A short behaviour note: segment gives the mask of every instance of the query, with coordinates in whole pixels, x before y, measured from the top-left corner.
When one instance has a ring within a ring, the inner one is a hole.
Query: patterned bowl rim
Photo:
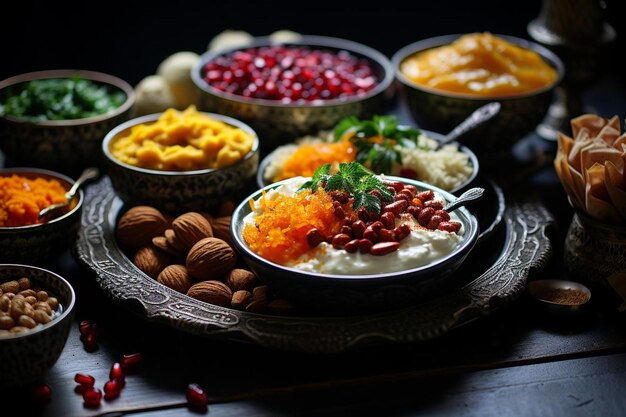
[[[350,40],[326,36],[308,35],[301,35],[298,39],[285,42],[277,42],[270,37],[257,37],[248,45],[221,49],[205,52],[191,70],[191,76],[194,83],[198,88],[206,93],[234,102],[244,104],[255,104],[269,107],[286,108],[315,108],[340,106],[365,100],[384,93],[391,87],[394,79],[394,72],[391,62],[385,55],[371,47]],[[201,76],[204,66],[210,61],[219,56],[228,54],[238,50],[275,45],[285,45],[330,48],[338,50],[345,50],[351,53],[361,55],[380,66],[383,71],[383,77],[376,87],[362,95],[356,95],[344,98],[322,100],[318,103],[283,103],[278,100],[273,100],[253,98],[248,98],[238,95],[226,93],[216,89],[209,85]]]
[[[373,274],[357,274],[351,275],[329,274],[306,271],[278,264],[264,258],[250,249],[243,239],[241,234],[243,219],[250,211],[250,200],[256,201],[262,194],[269,190],[277,187],[291,180],[288,179],[271,184],[256,191],[244,199],[235,209],[231,218],[231,237],[238,252],[274,270],[281,270],[297,276],[315,279],[331,280],[335,282],[351,281],[356,282],[369,282],[422,274],[439,269],[454,261],[467,255],[474,246],[477,240],[479,228],[476,216],[465,207],[461,207],[455,211],[459,217],[465,229],[462,241],[449,253],[425,265],[398,271]],[[454,201],[457,197],[450,193],[432,185],[423,182],[395,176],[384,176],[389,181],[399,181],[413,185],[422,190],[431,190],[439,194],[448,202]]]
[[[0,227],[0,234],[9,233],[13,233],[31,231],[46,227],[49,225],[57,223],[77,214],[81,212],[84,201],[84,193],[82,189],[79,189],[77,194],[78,200],[74,208],[62,215],[47,222],[31,225],[12,227]],[[65,184],[67,190],[72,187],[75,181],[63,174],[53,171],[37,168],[7,168],[3,169],[0,169],[0,177],[6,176],[12,174],[22,175],[27,174],[34,177],[47,177],[53,179],[59,180]]]
[[[185,171],[171,171],[148,169],[134,166],[120,161],[111,154],[110,147],[110,143],[121,133],[137,125],[154,122],[164,113],[160,112],[142,116],[129,120],[117,126],[107,133],[102,143],[102,151],[108,161],[126,170],[154,176],[183,177],[202,175],[214,172],[221,172],[228,170],[235,169],[254,157],[258,153],[259,147],[259,139],[257,133],[247,124],[237,119],[227,116],[215,113],[205,112],[200,112],[204,115],[245,131],[253,137],[253,144],[251,150],[240,160],[232,164],[222,168],[214,169],[213,168]]]
[[[127,82],[122,79],[112,75],[100,72],[80,69],[57,69],[31,72],[20,74],[0,81],[0,90],[10,86],[34,80],[42,79],[61,78],[69,78],[77,76],[84,79],[110,85],[120,90],[126,94],[126,99],[123,104],[111,112],[91,117],[77,119],[57,120],[50,120],[35,122],[25,120],[15,116],[5,115],[0,117],[12,122],[28,125],[55,127],[80,126],[99,122],[113,118],[127,111],[134,105],[135,99],[135,93],[133,87]]]
[[[522,98],[537,96],[553,89],[562,81],[565,71],[562,61],[556,54],[539,44],[525,39],[508,35],[494,34],[494,36],[504,39],[516,45],[526,49],[532,50],[540,55],[542,59],[550,65],[556,70],[557,74],[555,81],[551,84],[542,88],[528,92],[508,96],[490,95],[478,96],[469,94],[448,92],[425,87],[412,81],[405,76],[399,68],[403,61],[415,53],[449,44],[466,34],[450,34],[420,40],[404,46],[393,54],[391,60],[396,79],[407,88],[445,97],[470,100],[478,102],[487,102],[496,100],[503,102],[510,101]]]
[[[70,294],[70,299],[68,305],[63,305],[63,312],[57,317],[48,323],[42,325],[35,329],[13,335],[7,335],[0,337],[0,344],[4,341],[19,339],[33,336],[41,332],[43,332],[61,323],[68,315],[72,314],[76,300],[76,294],[71,284],[64,278],[58,274],[47,269],[35,266],[23,264],[0,264],[0,270],[12,268],[22,268],[26,270],[38,270],[52,277],[60,282],[62,286],[66,287]]]

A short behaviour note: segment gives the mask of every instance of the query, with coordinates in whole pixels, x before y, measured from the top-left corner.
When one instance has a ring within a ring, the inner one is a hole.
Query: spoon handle
[[[92,178],[96,178],[99,174],[99,170],[95,167],[91,167],[85,169],[80,176],[75,182],[68,192],[66,194],[66,199],[71,200],[74,196],[78,190],[81,185]]]
[[[473,129],[492,118],[499,112],[501,105],[499,102],[492,102],[478,108],[466,119],[449,133],[446,136],[438,145],[438,148],[456,139],[460,136],[468,131]]]
[[[445,209],[448,213],[468,203],[481,199],[484,193],[485,189],[480,187],[476,187],[470,189],[465,192],[454,201],[447,205]]]

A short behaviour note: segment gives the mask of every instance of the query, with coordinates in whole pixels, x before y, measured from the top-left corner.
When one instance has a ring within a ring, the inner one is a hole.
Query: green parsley
[[[402,165],[402,160],[399,148],[404,147],[429,149],[419,145],[420,130],[413,127],[399,124],[399,119],[394,116],[374,116],[372,120],[361,120],[353,116],[341,120],[334,129],[333,134],[335,141],[341,140],[345,135],[350,134],[350,139],[357,149],[356,161],[368,166],[376,173],[390,173],[394,161]]]
[[[378,190],[382,196],[384,201],[393,201],[393,195],[387,188],[385,184],[370,171],[361,164],[355,161],[348,163],[340,163],[338,172],[334,174],[330,174],[330,164],[326,164],[316,170],[311,180],[304,183],[299,190],[309,189],[315,192],[320,187],[329,192],[337,190],[342,190],[347,192],[353,199],[353,209],[356,210],[362,207],[371,212],[380,212],[382,208],[380,199],[369,193],[374,190]]]

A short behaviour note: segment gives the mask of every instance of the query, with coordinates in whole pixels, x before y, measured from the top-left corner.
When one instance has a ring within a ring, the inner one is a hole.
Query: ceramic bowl
[[[542,89],[530,93],[504,97],[492,96],[483,96],[479,97],[430,89],[418,85],[406,77],[400,69],[402,62],[417,53],[452,43],[462,35],[456,34],[435,37],[417,41],[398,50],[392,57],[392,62],[399,89],[407,104],[412,116],[419,126],[427,129],[445,133],[449,132],[478,108],[490,102],[497,101],[501,103],[501,109],[495,117],[464,135],[459,140],[480,155],[507,153],[515,143],[534,130],[546,114],[553,97],[554,90],[564,76],[564,68],[560,59],[548,49],[536,43],[520,38],[502,35],[497,36],[519,46],[537,52],[543,60],[557,71],[558,76],[554,83]]]
[[[377,114],[384,114],[388,103],[393,94],[393,70],[388,58],[376,50],[361,44],[347,40],[329,37],[304,35],[297,41],[282,44],[289,46],[303,46],[335,52],[346,51],[355,56],[367,59],[374,68],[379,80],[376,87],[364,94],[335,99],[321,100],[317,103],[295,103],[285,104],[278,100],[251,98],[220,91],[203,79],[205,65],[223,56],[249,48],[258,48],[275,44],[269,37],[255,38],[251,45],[233,49],[210,51],[202,55],[198,63],[192,70],[192,79],[201,92],[201,109],[231,116],[246,122],[256,130],[262,142],[262,149],[270,149],[278,145],[292,141],[294,138],[332,127],[341,119],[348,116],[367,118]]]
[[[453,194],[458,195],[472,186],[480,172],[480,166],[479,161],[475,153],[467,147],[462,145],[458,144],[461,152],[467,155],[469,164],[472,166],[472,172],[465,181],[447,191]],[[256,181],[259,188],[269,185],[272,182],[265,178],[265,172],[272,161],[276,154],[276,150],[264,157],[260,163],[258,171],[256,175]],[[422,130],[423,133],[430,138],[440,141],[445,137],[443,135],[436,133]]]
[[[460,243],[448,254],[426,265],[396,272],[382,273],[367,275],[339,275],[315,273],[281,265],[266,259],[251,250],[243,238],[244,219],[251,211],[249,199],[256,200],[261,197],[262,193],[279,186],[289,180],[285,180],[267,186],[249,196],[234,211],[231,221],[231,232],[233,243],[243,259],[257,276],[281,295],[293,301],[298,308],[314,311],[319,314],[357,314],[394,309],[413,304],[438,294],[450,287],[453,274],[462,264],[476,242],[479,230],[476,217],[464,207],[455,211],[465,230]],[[416,186],[418,191],[431,190],[443,196],[446,201],[451,202],[457,198],[449,193],[425,183],[398,177],[386,176],[390,181],[399,181]]]
[[[101,143],[106,133],[130,117],[135,98],[134,90],[126,81],[111,75],[98,72],[67,69],[69,70],[51,70],[26,73],[0,81],[0,103],[4,100],[5,94],[10,90],[32,80],[58,78],[69,78],[77,76],[105,86],[112,91],[121,91],[126,94],[126,101],[114,111],[98,116],[78,119],[31,122],[11,116],[0,116],[0,147],[6,155],[12,166],[30,166],[50,169],[74,175],[89,166],[100,165]]]
[[[42,377],[57,361],[66,343],[73,320],[75,301],[75,293],[70,283],[55,273],[38,267],[16,264],[0,264],[0,283],[24,277],[30,278],[31,287],[40,287],[57,298],[62,309],[57,310],[61,313],[47,324],[39,324],[34,328],[21,333],[9,335],[0,335],[0,386],[7,387],[14,387],[32,382]]]
[[[101,150],[105,157],[105,169],[116,192],[122,200],[130,206],[143,204],[152,206],[166,213],[173,214],[191,211],[211,210],[225,200],[239,201],[240,193],[246,188],[248,180],[254,176],[258,168],[259,156],[259,141],[255,131],[237,119],[217,114],[205,113],[210,117],[246,131],[255,138],[251,151],[241,160],[229,166],[218,169],[205,169],[189,171],[164,171],[140,168],[121,162],[113,156],[110,150],[111,142],[128,132],[133,126],[155,122],[162,114],[153,114],[132,119],[116,127],[107,134],[102,143]]]
[[[84,196],[83,191],[79,190],[75,197],[68,212],[44,223],[17,227],[0,227],[0,263],[23,263],[40,265],[52,261],[59,256],[71,246],[75,239],[80,225]],[[64,175],[51,171],[32,168],[13,168],[0,170],[0,176],[10,176],[14,174],[31,179],[38,178],[58,180],[68,191],[75,181]]]

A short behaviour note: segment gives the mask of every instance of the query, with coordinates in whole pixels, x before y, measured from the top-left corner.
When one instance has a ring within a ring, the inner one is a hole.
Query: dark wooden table
[[[579,316],[559,317],[542,312],[527,294],[489,316],[452,331],[434,340],[418,344],[394,344],[360,348],[334,355],[316,355],[268,350],[255,345],[202,338],[144,321],[119,305],[111,303],[94,283],[89,271],[82,271],[69,252],[52,268],[69,279],[77,291],[76,321],[59,361],[40,381],[52,387],[52,400],[39,405],[28,399],[31,387],[18,387],[0,392],[0,415],[85,416],[115,416],[129,414],[146,417],[200,415],[185,405],[185,388],[192,382],[200,384],[210,396],[209,414],[214,416],[427,415],[623,416],[626,411],[626,316],[616,313],[616,295],[594,293],[590,308]],[[531,135],[519,145],[519,154],[527,156],[524,166],[524,183],[542,196],[545,204],[557,220],[552,237],[554,254],[548,267],[531,275],[530,279],[566,277],[561,263],[562,241],[572,215],[551,165],[555,144]],[[74,375],[79,372],[93,375],[99,388],[107,381],[110,367],[126,353],[142,352],[144,365],[129,375],[120,398],[103,402],[99,408],[85,408],[81,395],[75,393]],[[614,89],[614,84],[599,83],[590,95],[595,111],[608,117],[626,109],[623,91]],[[86,319],[96,322],[100,330],[99,349],[87,353],[79,339],[78,322]],[[508,182],[504,191],[513,193],[520,183]],[[533,155],[543,155],[545,164],[535,164]],[[19,414],[4,413],[8,410],[22,410]]]

